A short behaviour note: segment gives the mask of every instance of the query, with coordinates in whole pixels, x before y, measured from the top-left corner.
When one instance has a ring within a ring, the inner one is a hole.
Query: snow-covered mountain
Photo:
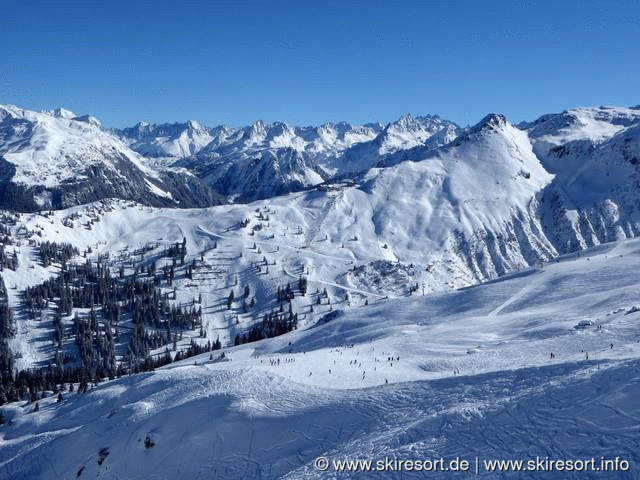
[[[640,231],[640,205],[638,201],[640,193],[640,108],[599,107],[595,108],[576,108],[558,114],[546,115],[532,123],[523,125],[531,139],[535,152],[545,168],[555,176],[554,181],[542,192],[540,217],[544,219],[545,232],[549,238],[562,237],[554,242],[561,253],[618,239],[637,236]]]
[[[88,115],[79,117],[65,109],[43,112],[31,112],[13,107],[3,107],[3,131],[0,152],[8,163],[2,170],[15,204],[21,209],[69,206],[110,196],[135,200],[156,205],[171,205],[171,197],[183,206],[203,206],[221,201],[187,172],[192,172],[215,191],[236,201],[244,202],[279,195],[364,172],[376,165],[398,163],[398,154],[417,148],[436,149],[459,135],[459,127],[436,116],[414,117],[407,115],[385,127],[381,124],[352,125],[345,122],[324,124],[318,127],[292,127],[285,123],[266,124],[260,121],[248,127],[238,128],[223,126],[208,128],[194,122],[157,125],[145,123],[121,130],[104,130],[96,118]],[[84,178],[93,180],[82,185],[75,184]],[[13,128],[20,122],[30,127]],[[99,177],[106,177],[106,182],[93,181]],[[78,194],[69,194],[70,189],[79,190]],[[100,171],[87,173],[89,167]]]
[[[520,124],[519,128],[526,130],[533,141],[535,146],[535,153],[545,161],[549,161],[555,157],[567,155],[561,151],[563,146],[569,144],[573,146],[580,142],[596,145],[610,138],[624,129],[640,122],[640,108],[606,107],[582,108],[571,109],[560,113],[544,115],[533,122],[524,122]],[[553,164],[549,163],[547,168],[554,168]]]
[[[34,402],[15,402],[1,407],[6,424],[0,427],[0,477],[25,479],[94,478],[162,479],[167,478],[247,479],[402,478],[451,478],[451,471],[432,467],[441,457],[447,469],[454,460],[469,462],[470,470],[460,477],[495,478],[636,478],[640,443],[637,433],[640,387],[640,346],[638,342],[637,271],[640,266],[638,241],[614,245],[494,283],[438,295],[382,301],[344,313],[325,324],[254,343],[205,354],[150,372],[102,382],[84,393],[63,391],[59,403],[53,394]],[[543,471],[547,461],[581,461],[580,470]],[[398,466],[393,460],[429,462],[429,472]],[[361,464],[340,471],[336,462],[369,461],[376,470]],[[524,462],[518,473],[514,464],[497,469],[492,460]],[[583,465],[595,458],[592,469]]]
[[[297,151],[305,151],[312,155],[330,155],[344,150],[357,143],[365,142],[374,138],[384,127],[380,124],[369,124],[362,126],[353,126],[345,122],[335,123],[328,123],[318,127],[293,127],[281,122],[269,124],[259,121],[248,127],[235,128],[224,125],[211,128],[203,126],[194,120],[186,123],[164,124],[152,124],[141,122],[132,127],[112,130],[134,150],[147,157],[163,157],[182,158],[197,154],[206,146],[210,156],[217,152],[223,155],[244,153],[249,157],[253,152],[267,149],[274,150],[291,148]]]
[[[311,145],[322,150],[322,143],[319,136],[305,135],[306,139],[297,135],[294,129],[283,123],[268,125],[262,122],[256,122],[252,126],[241,129],[228,129],[220,130],[220,135],[196,155],[179,161],[176,165],[189,169],[219,192],[238,201],[248,201],[258,198],[267,198],[297,190],[322,182],[323,178],[315,170],[309,154],[305,152],[305,148]]]
[[[219,203],[220,199],[210,188],[188,173],[179,171],[161,172],[150,167],[142,157],[101,127],[98,120],[90,116],[76,117],[72,112],[62,109],[51,112],[34,112],[11,106],[0,106],[0,183],[1,187],[0,206],[20,210],[31,210],[49,208],[62,208],[111,197],[134,200],[145,204],[184,207],[206,206]]]
[[[141,122],[133,127],[112,131],[135,151],[146,157],[165,157],[182,158],[197,153],[205,146],[218,137],[218,131],[209,129],[194,121],[190,121],[186,123],[162,124],[152,124]]]
[[[65,110],[37,113],[4,106],[0,111],[0,196],[4,202],[31,201],[25,210],[76,205],[51,212],[0,212],[0,474],[0,478],[350,478],[334,470],[318,472],[313,459],[452,458],[478,457],[479,477],[494,478],[497,472],[482,469],[484,459],[520,459],[523,453],[561,460],[589,457],[638,461],[637,402],[640,380],[637,284],[640,240],[621,241],[640,235],[640,108],[577,108],[514,126],[501,114],[491,114],[465,131],[438,117],[404,117],[390,125],[353,126],[344,123],[302,128],[259,122],[249,127],[207,129],[207,146],[184,133],[194,126],[144,126],[123,142],[89,116],[78,117]],[[203,200],[194,184],[211,193],[188,169],[239,203],[189,209],[177,195],[188,190],[194,203]],[[358,472],[358,478],[424,478],[424,472]],[[152,373],[125,375],[152,368],[155,361],[174,362]],[[151,159],[129,149],[130,145],[162,156]],[[184,158],[164,157],[171,152],[198,152]],[[541,478],[533,469],[522,478]],[[124,200],[87,201],[112,196]],[[43,376],[28,369],[47,368]],[[583,471],[569,478],[590,478]]]
[[[421,264],[429,273],[419,279],[430,289],[435,285],[462,285],[491,278],[532,264],[555,255],[555,249],[545,236],[537,214],[536,195],[554,179],[542,166],[534,153],[526,133],[512,126],[500,115],[490,115],[453,142],[437,150],[423,149],[423,156],[410,160],[385,168],[373,168],[360,178],[361,186],[344,192],[344,197],[325,213],[324,224],[330,234],[368,239],[373,237],[377,239],[380,258],[405,264]],[[386,266],[377,261],[345,274],[354,285],[379,277]]]
[[[338,179],[366,171],[394,153],[418,146],[440,147],[455,138],[460,130],[456,125],[437,116],[415,117],[406,114],[399,120],[383,127],[380,123],[354,126],[347,123],[327,124],[317,127],[291,127],[284,123],[266,124],[258,121],[250,127],[230,132],[223,140],[219,138],[204,148],[196,155],[182,160],[177,164],[190,169],[220,192],[239,201],[249,201],[298,190],[333,179]]]
[[[338,156],[332,156],[321,163],[321,168],[331,176],[342,178],[366,171],[375,166],[389,166],[405,159],[403,155],[415,149],[430,151],[447,144],[457,137],[463,131],[454,123],[443,119],[436,115],[414,117],[409,114],[405,114],[397,121],[386,125],[383,129],[374,139],[354,145]]]
[[[106,197],[132,199],[152,205],[204,206],[220,201],[214,190],[240,203],[275,196],[345,179],[357,179],[364,187],[349,190],[353,202],[363,202],[371,207],[373,231],[382,232],[381,220],[404,230],[412,217],[425,229],[419,240],[438,249],[448,242],[448,249],[466,252],[457,259],[467,266],[466,278],[477,282],[550,256],[619,238],[635,236],[640,229],[637,194],[638,177],[637,168],[640,109],[609,107],[572,109],[513,127],[501,115],[491,115],[466,131],[437,116],[413,117],[407,114],[389,125],[371,124],[356,127],[344,122],[313,127],[292,127],[284,123],[257,123],[245,128],[218,127],[211,129],[194,123],[162,125],[142,124],[117,132],[130,146],[150,155],[173,159],[186,155],[171,167],[135,153],[91,116],[78,117],[64,109],[39,113],[4,106],[1,113],[0,168],[6,199],[23,209],[74,205]],[[347,211],[326,211],[339,226],[350,218]],[[411,247],[399,255],[415,258]]]
[[[133,151],[102,128],[94,117],[78,117],[63,109],[38,114],[7,106],[2,111],[2,175],[13,203],[28,203],[34,197],[38,206],[65,206],[111,196],[132,199],[154,205],[198,206],[219,201],[203,183],[231,199],[242,202],[273,197],[346,178],[357,180],[362,187],[345,189],[343,202],[327,204],[322,210],[322,219],[343,229],[340,242],[351,228],[358,237],[375,235],[379,244],[394,244],[394,251],[380,252],[380,260],[409,259],[413,262],[440,265],[432,270],[436,289],[447,275],[442,251],[450,262],[458,262],[456,285],[484,280],[556,255],[615,239],[636,236],[640,229],[637,186],[640,182],[637,171],[640,109],[615,107],[581,108],[544,116],[533,122],[512,126],[502,115],[492,114],[467,131],[437,116],[414,117],[407,115],[386,126],[375,124],[353,126],[344,122],[313,127],[292,127],[286,124],[257,122],[246,128],[217,127],[211,130],[193,122],[160,126],[144,124],[118,132],[137,148],[155,155],[180,155],[194,151],[199,152],[178,161],[174,167],[158,169],[157,164]],[[353,223],[351,203],[366,205],[368,213]],[[390,241],[389,234],[400,230],[408,245]],[[433,253],[435,260],[424,261],[423,250]],[[386,265],[373,262],[371,268],[384,270]]]

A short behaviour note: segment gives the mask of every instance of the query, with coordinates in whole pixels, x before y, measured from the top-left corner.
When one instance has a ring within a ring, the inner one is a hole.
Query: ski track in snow
[[[321,284],[335,287],[341,290],[353,292],[362,294],[368,296],[372,296],[380,298],[385,298],[386,296],[381,294],[354,288],[345,286],[337,283],[324,281],[316,278],[308,278],[308,282]],[[283,269],[283,273],[288,276],[292,278],[297,280],[299,277],[291,273],[285,269]]]
[[[500,314],[500,312],[510,305],[514,303],[522,298],[529,293],[533,291],[538,287],[548,280],[544,277],[544,273],[538,271],[538,277],[530,283],[525,286],[519,291],[509,298],[495,309],[488,313],[487,317],[494,317]]]

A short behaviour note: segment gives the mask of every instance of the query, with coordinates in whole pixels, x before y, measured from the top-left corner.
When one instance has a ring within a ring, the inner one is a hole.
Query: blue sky
[[[448,1],[385,2],[309,1],[230,2],[222,1],[194,2],[41,1],[3,0],[0,9],[0,101],[34,109],[68,108],[79,114],[93,113],[107,126],[129,126],[140,120],[162,122],[196,119],[208,125],[246,125],[258,119],[304,125],[343,120],[354,122],[391,121],[407,111],[417,115],[435,113],[464,125],[474,123],[490,112],[502,112],[513,122],[534,119],[541,114],[581,105],[640,105],[640,2]]]

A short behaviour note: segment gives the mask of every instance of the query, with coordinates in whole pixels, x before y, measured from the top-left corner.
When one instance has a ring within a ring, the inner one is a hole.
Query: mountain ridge
[[[100,123],[92,117],[77,117],[72,112],[60,109],[52,112],[33,112],[12,106],[0,107],[0,163],[2,167],[0,205],[5,208],[27,211],[62,208],[112,197],[138,201],[158,206],[199,207],[220,203],[222,199],[213,190],[191,174],[177,171],[165,172],[151,167],[145,159],[101,127]]]

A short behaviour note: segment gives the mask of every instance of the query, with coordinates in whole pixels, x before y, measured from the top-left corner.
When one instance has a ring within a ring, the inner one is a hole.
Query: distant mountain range
[[[374,214],[377,233],[400,228],[415,229],[428,245],[450,242],[450,248],[466,251],[469,273],[479,278],[490,277],[539,258],[624,237],[637,236],[640,231],[640,109],[615,107],[581,108],[545,115],[534,121],[512,126],[503,115],[490,114],[475,126],[464,129],[437,116],[405,116],[389,124],[353,125],[343,122],[313,127],[295,127],[282,123],[257,122],[245,128],[205,127],[196,122],[157,125],[142,123],[124,130],[105,130],[93,116],[77,116],[64,109],[38,113],[7,105],[0,110],[0,207],[26,211],[66,207],[111,197],[132,200],[148,205],[187,208],[234,202],[248,202],[347,180],[356,182],[364,197],[353,200],[367,204]],[[328,212],[339,217],[340,211]]]
[[[134,127],[113,132],[141,155],[164,158],[164,165],[169,165],[173,159],[179,160],[172,165],[188,168],[213,187],[216,191],[237,201],[245,202],[298,190],[329,180],[363,172],[395,153],[428,143],[435,148],[449,142],[462,130],[453,123],[436,116],[414,117],[406,114],[396,122],[386,125],[378,123],[355,126],[345,122],[324,124],[318,127],[292,127],[284,123],[265,124],[259,121],[248,127],[240,128],[224,127],[206,128],[196,123],[153,125],[140,123]]]

